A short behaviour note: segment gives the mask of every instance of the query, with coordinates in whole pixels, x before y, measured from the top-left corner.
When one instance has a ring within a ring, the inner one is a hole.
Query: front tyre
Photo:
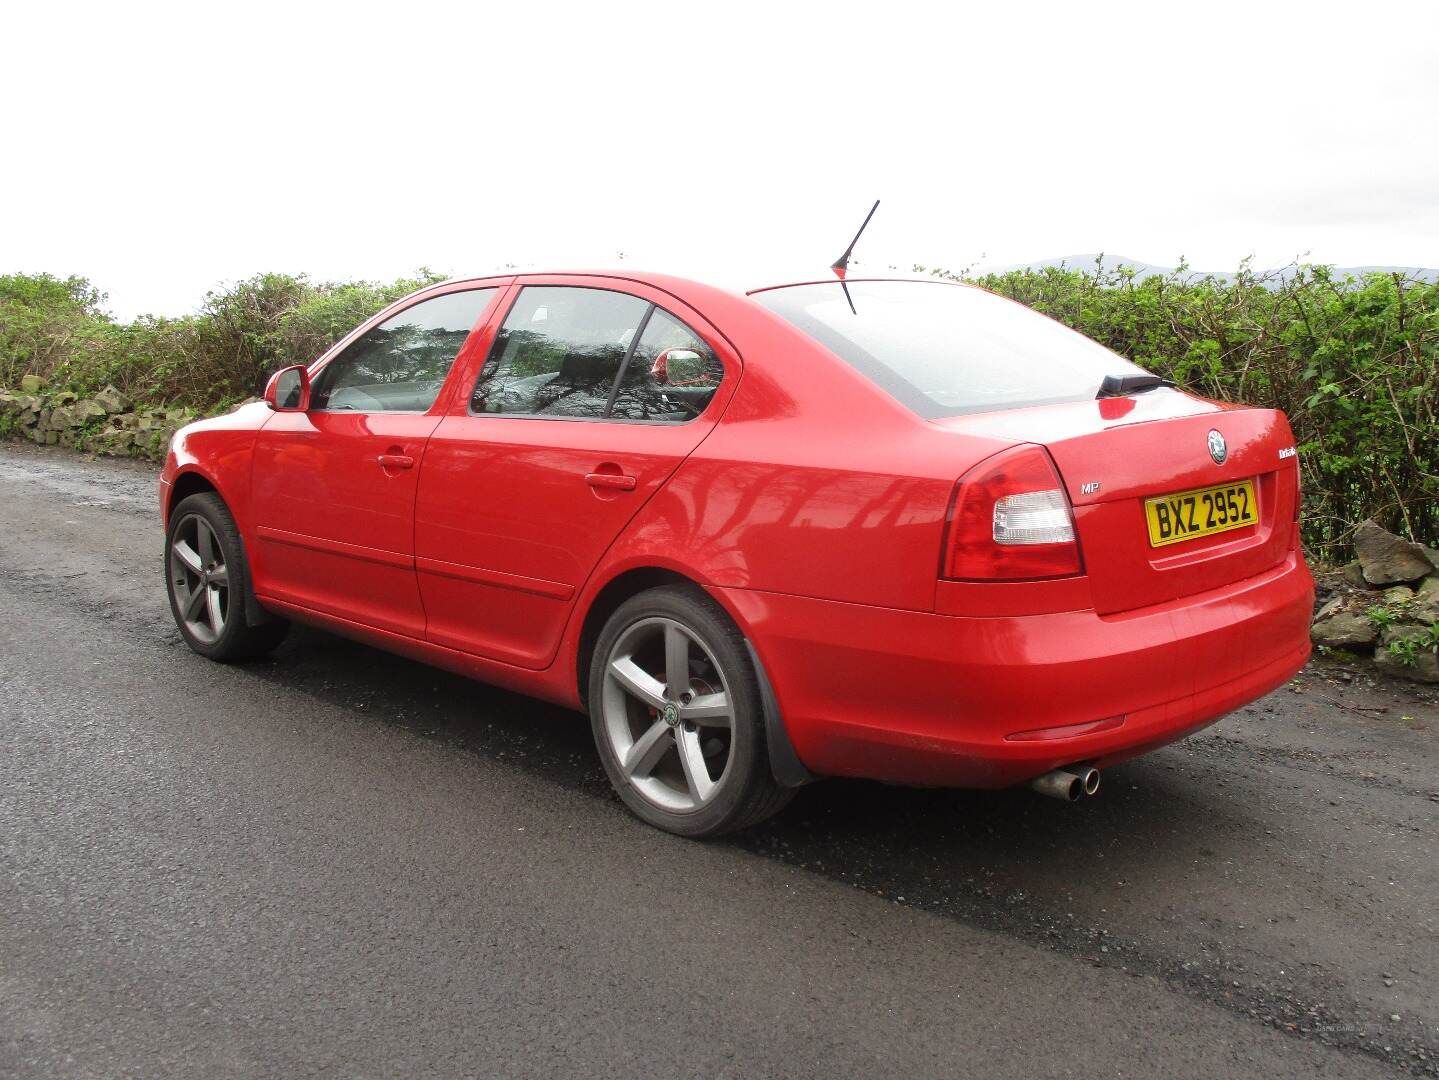
[[[171,610],[183,638],[193,651],[214,661],[229,662],[253,658],[269,652],[283,640],[289,624],[276,618],[254,627],[247,622],[245,599],[250,588],[249,573],[238,528],[225,503],[215,493],[201,493],[184,498],[172,511],[166,537],[165,572]]]
[[[589,680],[589,705],[593,731],[602,762],[618,795],[638,817],[662,829],[685,837],[707,837],[743,829],[778,813],[794,794],[776,783],[770,768],[759,685],[742,636],[721,608],[698,588],[666,586],[639,594],[622,604],[606,623],[594,649]]]

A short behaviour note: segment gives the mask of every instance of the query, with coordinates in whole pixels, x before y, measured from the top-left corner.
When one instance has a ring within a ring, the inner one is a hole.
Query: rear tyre
[[[619,797],[639,818],[666,831],[692,838],[715,836],[752,826],[780,811],[791,799],[794,791],[778,786],[771,773],[758,680],[741,634],[718,605],[697,588],[665,586],[641,593],[622,604],[607,622],[594,648],[589,680],[589,706],[595,740],[607,774]]]
[[[180,633],[193,652],[219,662],[233,662],[265,655],[285,638],[290,624],[275,618],[253,627],[246,619],[246,598],[251,596],[249,573],[238,528],[223,500],[212,492],[187,496],[173,509],[166,535],[165,574],[171,609]]]

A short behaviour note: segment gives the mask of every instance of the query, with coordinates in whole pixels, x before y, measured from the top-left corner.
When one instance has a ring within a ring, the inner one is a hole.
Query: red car
[[[496,277],[444,283],[415,293],[365,323],[313,364],[279,371],[261,402],[184,428],[174,439],[161,481],[170,601],[181,632],[196,653],[226,662],[266,653],[296,620],[589,713],[601,759],[620,797],[646,822],[692,837],[739,829],[778,811],[798,786],[822,775],[991,788],[1027,782],[1070,799],[1098,785],[1098,769],[1178,739],[1285,682],[1306,661],[1313,585],[1298,543],[1299,479],[1291,429],[1281,412],[1199,400],[1056,322],[976,288],[934,281],[831,279],[737,293],[660,275],[587,273]]]

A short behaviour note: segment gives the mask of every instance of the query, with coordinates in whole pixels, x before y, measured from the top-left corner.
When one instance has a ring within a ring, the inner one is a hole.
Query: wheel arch
[[[228,501],[211,478],[196,468],[188,468],[176,475],[169,489],[168,502],[164,509],[164,521],[168,527],[174,508],[182,501],[192,495],[208,492],[213,492],[229,505]]]

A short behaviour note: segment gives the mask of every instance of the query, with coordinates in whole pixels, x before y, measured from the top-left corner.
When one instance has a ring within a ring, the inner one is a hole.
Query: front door
[[[376,322],[325,363],[313,376],[310,410],[304,413],[275,413],[259,434],[255,448],[252,516],[255,523],[254,579],[258,594],[373,627],[418,638],[424,635],[424,616],[414,572],[414,501],[420,467],[429,437],[440,420],[446,380],[472,332],[501,290],[494,288],[455,288],[427,296]]]
[[[519,290],[474,381],[466,402],[459,399],[432,434],[421,473],[416,508],[416,564],[431,642],[535,670],[551,662],[576,596],[607,548],[655,491],[710,431],[733,382],[737,359],[710,330],[708,339],[691,328],[701,321],[661,293],[598,279],[593,285],[530,283]]]

